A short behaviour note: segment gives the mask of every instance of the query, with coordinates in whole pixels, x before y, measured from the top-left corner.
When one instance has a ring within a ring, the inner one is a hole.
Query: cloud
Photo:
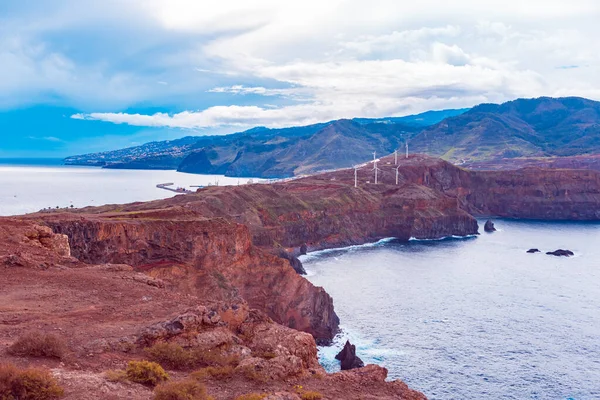
[[[600,61],[600,44],[590,39],[599,35],[600,4],[594,0],[519,0],[456,0],[451,6],[432,0],[414,2],[345,0],[289,2],[274,0],[240,1],[143,0],[95,2],[91,0],[57,0],[34,10],[15,0],[8,0],[0,9],[8,10],[0,28],[0,107],[57,102],[84,110],[72,118],[142,126],[160,126],[202,130],[231,129],[256,125],[283,126],[325,121],[341,117],[402,115],[429,109],[471,106],[480,102],[499,102],[515,98],[570,93],[600,98],[600,78],[595,72]],[[140,106],[173,111],[169,113],[136,113]]]
[[[45,141],[58,143],[59,142],[63,142],[63,140],[59,138],[52,136],[40,137],[28,136],[28,139],[33,140],[40,140]]]

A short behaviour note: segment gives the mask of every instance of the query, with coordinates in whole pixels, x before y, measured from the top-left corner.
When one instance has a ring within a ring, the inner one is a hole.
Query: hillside
[[[411,150],[441,157],[452,162],[465,163],[520,157],[571,156],[600,153],[600,103],[582,98],[551,98],[543,97],[535,99],[520,99],[502,104],[484,104],[477,106],[461,115],[452,117],[425,129],[411,140]]]
[[[259,127],[231,135],[195,137],[191,136],[179,140],[149,143],[144,145],[120,150],[69,157],[64,162],[69,165],[88,165],[119,169],[177,169],[183,172],[198,173],[216,173],[231,176],[285,177],[328,169],[348,167],[368,159],[374,151],[380,154],[389,154],[403,142],[420,131],[424,126],[436,123],[447,117],[463,113],[466,109],[456,110],[430,111],[419,115],[373,119],[338,120],[309,126],[274,129]]]

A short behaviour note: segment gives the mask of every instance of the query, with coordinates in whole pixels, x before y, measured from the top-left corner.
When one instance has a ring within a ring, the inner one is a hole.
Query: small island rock
[[[491,220],[487,220],[484,226],[484,231],[487,232],[495,232],[496,230],[496,229],[493,222]]]
[[[562,257],[560,256],[569,257],[574,255],[574,253],[572,251],[568,250],[559,249],[552,252],[548,252],[545,254],[550,255],[557,256]]]
[[[527,253],[531,253],[531,254],[535,253],[539,253],[540,251],[539,249],[535,248],[531,249],[530,248],[527,252]]]
[[[341,370],[347,370],[364,367],[364,363],[360,358],[356,356],[356,350],[355,345],[352,345],[348,340],[343,349],[337,354],[335,358],[341,362]]]

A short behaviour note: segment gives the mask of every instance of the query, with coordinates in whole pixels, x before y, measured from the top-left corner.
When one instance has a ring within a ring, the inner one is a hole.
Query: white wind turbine
[[[399,179],[399,170],[400,166],[399,165],[396,169],[396,185],[398,185]]]
[[[354,178],[355,188],[357,188],[357,182],[358,184],[357,175],[357,171],[359,170],[360,166],[361,165],[358,165],[354,166]]]
[[[373,170],[375,171],[375,184],[379,183],[378,182],[378,171],[380,171],[381,170],[377,167],[377,163],[381,160],[378,159],[375,159],[373,162],[374,166]]]
[[[397,148],[394,152],[395,161],[395,165],[398,165],[398,152]]]
[[[408,159],[409,152],[408,147],[408,142],[407,140],[405,145],[406,149],[406,158]]]

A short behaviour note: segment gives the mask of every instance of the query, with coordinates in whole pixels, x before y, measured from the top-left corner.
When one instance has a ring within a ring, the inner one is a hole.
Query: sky
[[[277,127],[312,124],[340,118],[399,116],[430,110],[468,107],[485,102],[502,102],[522,97],[577,96],[600,100],[600,40],[600,3],[596,0],[457,0],[449,1],[345,0],[119,0],[1,0],[0,11],[0,157],[57,157],[126,147],[150,141],[194,135],[225,134],[259,126]]]

